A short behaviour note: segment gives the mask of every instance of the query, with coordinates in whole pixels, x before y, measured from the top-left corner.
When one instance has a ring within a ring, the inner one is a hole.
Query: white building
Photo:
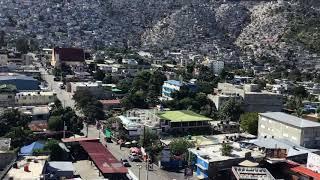
[[[15,101],[16,105],[46,105],[55,101],[57,97],[56,98],[56,93],[52,92],[20,92],[15,95]]]
[[[258,137],[270,137],[287,140],[301,146],[308,148],[320,148],[320,123],[315,122],[300,118],[295,116],[280,112],[269,112],[265,113],[259,113],[258,132]]]
[[[101,81],[96,81],[98,82],[70,82],[71,92],[74,93],[77,91],[82,90],[87,90],[93,95],[100,96],[98,97],[103,96],[104,92],[104,88]]]
[[[224,68],[224,62],[222,61],[210,61],[209,63],[209,67],[213,70],[214,74],[220,74]]]
[[[141,119],[138,117],[130,117],[122,116],[122,115],[117,117],[120,119],[123,126],[126,131],[128,136],[133,139],[138,138],[143,132],[143,127],[144,127],[141,123]]]

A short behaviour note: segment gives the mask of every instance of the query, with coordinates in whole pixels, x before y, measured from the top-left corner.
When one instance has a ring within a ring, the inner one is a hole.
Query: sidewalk
[[[157,165],[153,164],[153,169],[148,171],[147,171],[145,162],[129,162],[131,166],[129,169],[139,180],[174,180],[172,179],[180,180],[184,179],[184,175],[183,173],[171,172],[165,171],[159,168]],[[108,150],[118,159],[128,159],[129,152],[129,148],[125,148],[123,147],[120,151],[120,146],[115,143],[108,143],[104,140],[105,136],[101,131],[100,136],[101,136],[100,140],[102,144],[107,145]],[[89,126],[89,137],[99,137],[99,131],[93,126]],[[140,179],[139,176],[139,166],[141,167],[140,170]]]

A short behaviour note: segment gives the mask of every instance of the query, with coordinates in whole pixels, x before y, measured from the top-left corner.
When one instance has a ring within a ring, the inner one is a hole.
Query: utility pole
[[[146,168],[147,166],[146,173],[146,180],[148,180],[148,176],[149,166],[149,157],[147,155],[148,158],[147,159]]]
[[[145,136],[146,132],[145,134],[146,130],[145,126],[144,124],[143,133],[143,146],[145,149]]]
[[[139,169],[138,178],[138,180],[140,180],[140,174],[141,168],[142,166],[138,164],[137,165]]]
[[[64,120],[64,124],[63,127],[64,125],[63,130],[63,138],[65,138],[65,133],[67,126],[66,128],[65,122]]]

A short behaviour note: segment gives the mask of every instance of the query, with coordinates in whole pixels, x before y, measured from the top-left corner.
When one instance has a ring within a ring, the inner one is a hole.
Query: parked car
[[[62,83],[58,86],[60,86],[60,89],[65,89],[65,85]]]
[[[60,77],[54,77],[54,81],[60,81]]]
[[[128,157],[130,161],[135,162],[139,162],[140,160],[140,156],[139,155],[135,153],[131,153]]]
[[[131,166],[128,160],[127,159],[123,159],[122,162],[123,166],[126,167],[131,167]]]

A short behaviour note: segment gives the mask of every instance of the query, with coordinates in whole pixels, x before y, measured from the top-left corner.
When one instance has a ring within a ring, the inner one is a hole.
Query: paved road
[[[73,94],[69,92],[65,91],[67,90],[60,89],[59,84],[62,82],[58,82],[54,81],[54,76],[50,74],[47,73],[44,68],[40,67],[39,69],[41,73],[42,78],[48,83],[48,88],[53,91],[57,93],[57,96],[58,98],[61,102],[64,107],[69,107],[74,108],[75,104],[74,100],[72,98]]]
[[[157,166],[153,166],[153,170],[147,171],[146,168],[146,163],[142,162],[131,162],[132,167],[128,168],[134,175],[136,180],[171,180],[175,179],[177,180],[184,179],[183,173],[173,172],[169,172],[162,170]],[[72,97],[71,93],[59,88],[59,82],[54,81],[54,76],[47,73],[44,68],[40,67],[39,69],[41,73],[43,79],[48,83],[48,87],[53,91],[57,93],[58,98],[62,103],[64,107],[70,107],[75,109],[75,103]],[[111,153],[118,159],[128,159],[129,149],[127,148],[123,148],[120,150],[119,146],[114,143],[107,143],[104,141],[104,137],[103,133],[99,133],[95,126],[89,126],[89,130],[88,137],[92,137],[97,138],[101,135],[101,140],[103,144],[107,144],[107,146]],[[84,134],[87,134],[86,129],[87,129],[85,124],[83,131]],[[139,176],[139,170],[140,172],[140,179]],[[82,164],[80,167],[84,165]]]
[[[153,164],[153,170],[147,171],[146,168],[146,163],[144,162],[130,162],[131,166],[129,169],[136,177],[136,178],[140,180],[172,180],[174,179],[179,180],[184,179],[184,174],[181,172],[171,172],[165,171],[161,169],[157,166]],[[102,143],[107,145],[108,150],[118,159],[128,159],[129,149],[127,148],[122,148],[120,151],[120,147],[114,143],[106,143],[104,140],[104,135],[101,131],[100,134],[100,138]],[[89,129],[88,137],[98,138],[99,136],[99,131],[97,130],[95,126],[89,126],[88,131]],[[86,130],[86,126],[83,131],[84,134],[87,134]],[[139,178],[139,166],[141,166],[140,171],[140,179]]]

